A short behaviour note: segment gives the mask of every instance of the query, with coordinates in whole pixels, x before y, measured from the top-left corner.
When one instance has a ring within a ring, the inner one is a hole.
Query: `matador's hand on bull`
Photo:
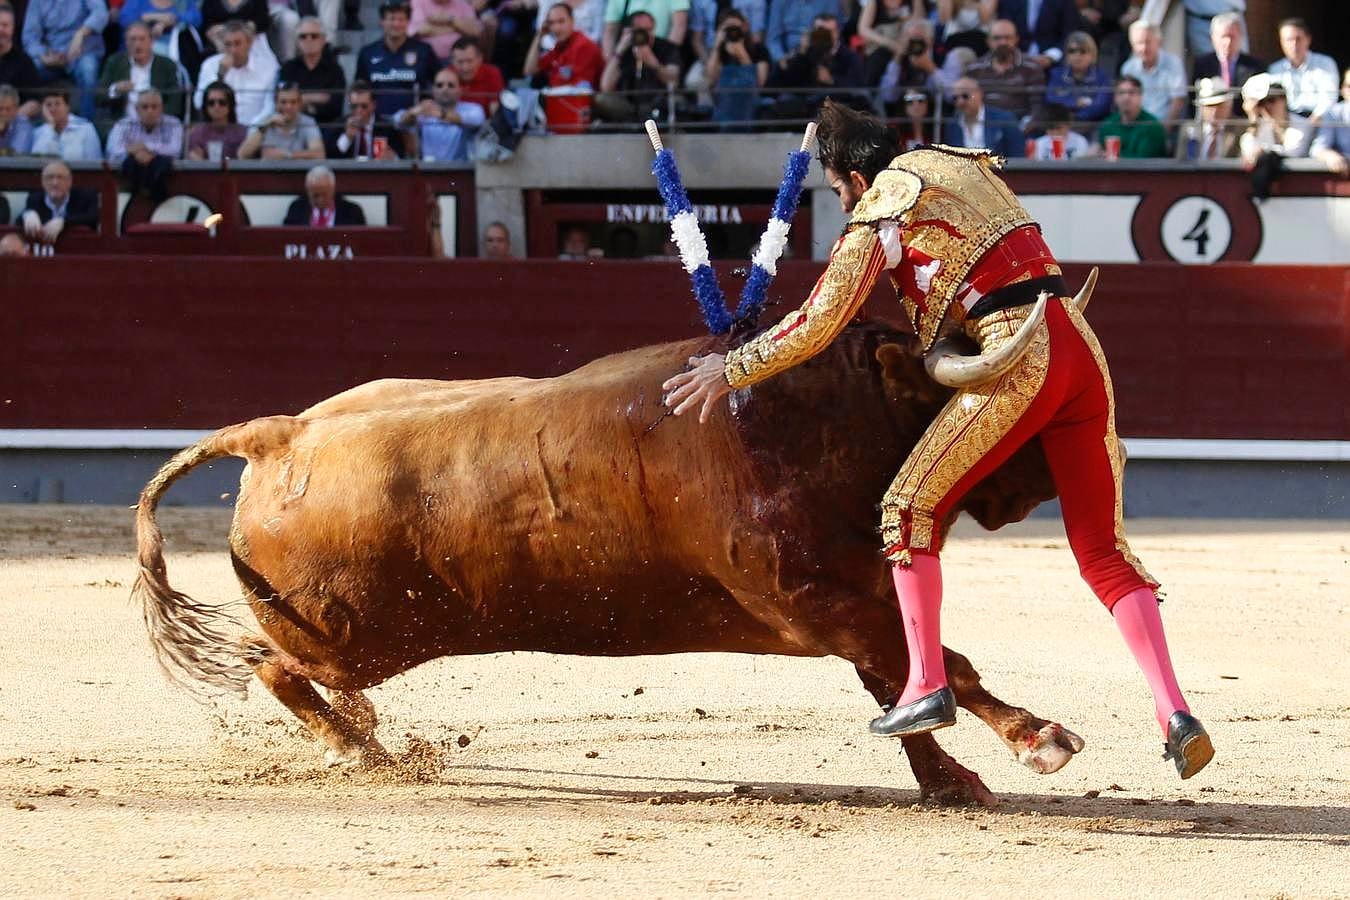
[[[725,355],[713,353],[702,357],[692,357],[688,360],[691,368],[670,378],[663,383],[662,388],[668,392],[663,402],[676,415],[680,415],[702,403],[699,418],[700,423],[706,423],[717,400],[733,390],[725,375]]]

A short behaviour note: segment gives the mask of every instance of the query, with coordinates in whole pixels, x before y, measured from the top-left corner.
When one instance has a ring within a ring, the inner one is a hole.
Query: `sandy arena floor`
[[[793,895],[1150,896],[1348,896],[1350,877],[1350,532],[1345,523],[1132,521],[1135,548],[1170,593],[1164,611],[1184,688],[1211,730],[1219,755],[1207,771],[1183,784],[1163,760],[1146,692],[1108,618],[1080,584],[1058,522],[1036,522],[989,536],[965,526],[947,548],[946,641],[971,657],[994,693],[1079,731],[1089,745],[1064,771],[1041,777],[1019,766],[985,726],[967,714],[940,742],[1004,799],[997,811],[923,807],[897,744],[865,735],[873,708],[849,666],[839,661],[715,655],[606,660],[523,654],[439,660],[372,691],[386,747],[423,764],[398,777],[324,768],[320,748],[269,694],[202,707],[163,680],[152,660],[138,612],[126,599],[133,575],[130,513],[125,509],[0,506],[0,894],[108,896],[399,895],[417,893],[644,895],[747,891]],[[235,588],[224,552],[227,510],[162,510],[173,585],[202,599],[228,600]]]

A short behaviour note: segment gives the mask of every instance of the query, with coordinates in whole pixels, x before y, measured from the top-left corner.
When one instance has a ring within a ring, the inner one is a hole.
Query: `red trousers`
[[[1039,436],[1059,494],[1067,536],[1085,581],[1108,610],[1119,598],[1140,587],[1156,588],[1158,583],[1142,567],[1125,540],[1122,518],[1122,453],[1115,430],[1113,393],[1106,361],[1094,334],[1069,297],[1050,301],[1045,320],[1025,357],[994,382],[957,393],[926,431],[893,482],[882,503],[882,529],[889,559],[906,565],[914,553],[938,553],[941,535],[934,535],[934,522],[941,522],[964,494],[1030,439]],[[987,351],[1010,339],[1029,311],[1029,306],[998,312],[967,324],[967,330]]]

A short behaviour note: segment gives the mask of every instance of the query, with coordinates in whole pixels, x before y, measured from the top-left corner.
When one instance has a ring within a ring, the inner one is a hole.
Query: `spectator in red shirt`
[[[499,96],[505,85],[501,72],[495,65],[485,62],[480,42],[473,37],[462,37],[454,45],[452,51],[452,64],[459,76],[462,101],[479,104],[489,116],[497,109]]]
[[[583,33],[575,30],[572,9],[567,3],[556,3],[548,9],[545,21],[545,31],[537,34],[526,56],[523,72],[528,76],[542,78],[549,87],[585,84],[597,89],[605,62],[600,47]]]

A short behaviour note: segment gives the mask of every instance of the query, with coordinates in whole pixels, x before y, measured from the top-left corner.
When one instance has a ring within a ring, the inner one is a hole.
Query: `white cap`
[[[1242,97],[1245,102],[1258,102],[1273,96],[1284,97],[1284,88],[1282,84],[1276,81],[1267,73],[1259,73],[1249,77],[1242,87]]]

